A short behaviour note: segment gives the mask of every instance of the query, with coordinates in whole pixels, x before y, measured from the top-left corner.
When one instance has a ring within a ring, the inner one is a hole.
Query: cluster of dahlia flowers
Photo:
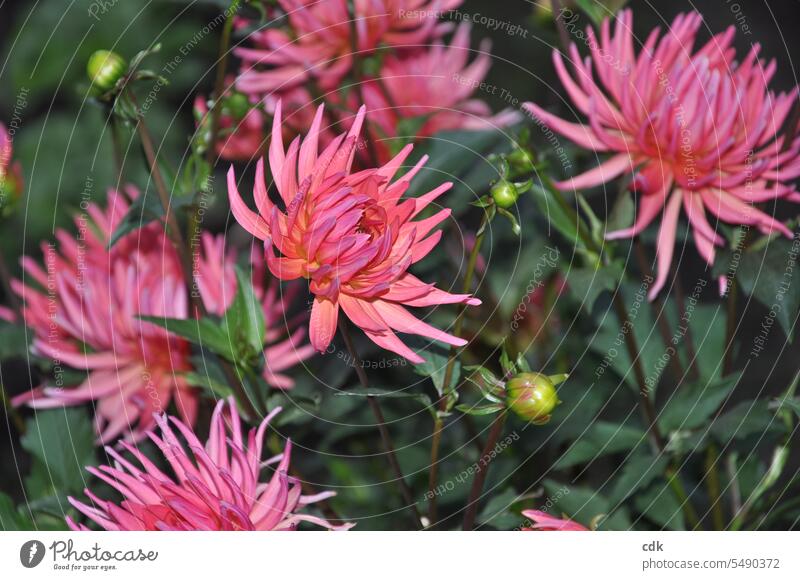
[[[369,113],[368,131],[376,159],[369,160],[384,163],[412,136],[425,137],[442,130],[473,130],[514,123],[521,115],[507,110],[493,117],[485,101],[472,98],[490,69],[489,40],[485,40],[477,50],[470,49],[470,25],[466,23],[456,26],[439,18],[459,6],[463,0],[356,0],[281,0],[267,11],[273,23],[248,35],[247,45],[234,49],[242,64],[234,87],[249,98],[253,109],[241,120],[226,118],[221,121],[227,131],[216,152],[230,161],[256,157],[267,136],[260,134],[265,115],[273,115],[278,100],[283,106],[286,135],[305,133],[314,118],[315,101],[324,100],[336,105],[323,122],[320,140],[325,144],[333,137],[327,127],[341,121],[347,127],[362,104]],[[238,20],[239,29],[250,28],[257,24],[244,18]],[[446,43],[445,37],[454,30],[451,41]]]
[[[599,40],[591,27],[586,29],[592,54],[584,60],[574,43],[570,48],[571,74],[560,51],[553,51],[553,63],[574,107],[589,119],[586,125],[561,119],[532,102],[525,105],[527,111],[545,125],[584,148],[610,157],[597,167],[556,185],[563,190],[579,190],[605,184],[626,173],[633,176],[630,187],[637,193],[638,216],[632,227],[607,234],[608,240],[636,236],[660,216],[657,250],[658,273],[649,294],[652,300],[666,284],[672,260],[681,207],[688,217],[697,251],[710,266],[714,263],[716,248],[726,245],[718,222],[754,227],[764,234],[776,232],[792,237],[786,226],[754,205],[779,199],[800,202],[793,180],[800,176],[800,135],[780,133],[799,91],[776,94],[767,88],[776,71],[776,62],[765,63],[759,56],[760,46],[755,44],[740,62],[736,60],[733,25],[695,49],[703,17],[695,12],[678,15],[665,33],[654,28],[636,54],[632,12],[624,9],[617,17],[612,35],[610,17],[602,23]]]
[[[189,316],[189,292],[179,259],[160,222],[154,222],[125,235],[109,248],[111,238],[140,192],[129,186],[124,192],[110,191],[105,208],[87,201],[85,213],[76,217],[77,237],[60,229],[56,234],[58,244],[43,243],[44,268],[31,257],[22,257],[23,281],[13,281],[13,288],[23,300],[25,323],[34,331],[33,352],[52,361],[56,378],[37,388],[16,398],[13,403],[46,408],[95,402],[95,422],[99,440],[105,443],[122,436],[137,442],[173,401],[185,423],[193,426],[197,413],[198,395],[183,376],[192,369],[190,343],[139,317],[144,316],[185,319]],[[283,303],[275,288],[262,288],[263,277],[256,275],[252,280],[270,326],[265,354],[265,377],[273,386],[287,388],[293,384],[281,371],[309,357],[314,352],[303,342],[305,331],[299,327],[287,335]],[[204,232],[195,275],[201,298],[210,313],[222,314],[232,302],[236,290],[235,253],[225,251],[224,238]],[[76,387],[64,386],[62,376],[64,366],[89,372],[84,382]]]

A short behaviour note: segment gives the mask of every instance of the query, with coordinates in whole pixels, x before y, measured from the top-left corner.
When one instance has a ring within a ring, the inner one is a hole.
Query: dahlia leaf
[[[659,415],[659,423],[663,431],[694,429],[706,423],[709,418],[727,399],[730,394],[740,382],[742,373],[736,373],[714,382],[702,380],[692,384],[684,384],[672,395]]]
[[[588,525],[599,516],[603,516],[599,524],[599,529],[608,530],[626,530],[631,528],[631,523],[626,509],[613,503],[596,491],[587,487],[565,485],[550,479],[546,479],[543,484],[549,500],[554,504],[550,511],[553,515],[565,515],[581,524]]]
[[[362,386],[345,391],[336,392],[336,396],[340,396],[371,397],[380,398],[411,399],[420,402],[432,415],[435,419],[437,411],[435,406],[428,395],[421,393],[410,392],[393,390],[376,387],[364,388]]]
[[[30,332],[23,326],[4,322],[0,322],[0,360],[7,359],[13,357],[23,357],[28,354],[30,341],[32,337]]]
[[[81,408],[65,408],[39,411],[34,417],[28,420],[26,432],[21,439],[21,446],[37,459],[44,467],[47,478],[55,493],[61,495],[82,490],[85,485],[85,467],[96,463],[95,450],[95,435],[92,423]]]
[[[142,320],[155,324],[199,346],[207,348],[213,352],[233,361],[235,357],[235,352],[233,343],[225,328],[208,318],[196,319],[181,319],[156,316],[138,316]]]
[[[453,390],[460,380],[461,374],[461,363],[457,358],[454,363],[449,385],[444,384],[449,357],[448,352],[441,348],[433,347],[419,354],[425,359],[425,362],[413,366],[415,373],[422,376],[430,377],[438,394],[441,396],[446,392]]]
[[[602,421],[596,421],[586,428],[583,435],[571,445],[555,464],[555,469],[564,469],[593,461],[602,456],[629,451],[646,442],[646,433],[639,428]]]
[[[615,477],[612,489],[609,495],[609,500],[616,503],[622,501],[639,490],[648,486],[658,477],[663,474],[670,460],[666,455],[654,456],[647,452],[637,452],[626,458],[619,475]]]
[[[5,531],[21,531],[32,530],[35,528],[33,522],[28,515],[24,514],[21,510],[16,507],[12,499],[4,493],[0,492],[0,530]]]

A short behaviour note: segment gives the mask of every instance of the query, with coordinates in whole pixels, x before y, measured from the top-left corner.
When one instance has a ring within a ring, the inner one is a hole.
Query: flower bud
[[[532,372],[528,373],[520,373],[506,383],[506,406],[521,418],[538,425],[546,424],[550,419],[551,413],[560,402],[554,382],[551,377],[540,373]]]
[[[491,196],[499,208],[508,209],[514,205],[519,197],[519,193],[514,185],[514,184],[506,180],[502,179],[491,187]]]
[[[105,50],[98,50],[91,55],[88,61],[87,67],[87,71],[89,78],[92,82],[92,86],[93,90],[99,93],[104,93],[112,89],[120,78],[126,73],[128,65],[126,61],[119,55],[113,52]]]
[[[245,117],[250,110],[250,102],[244,94],[238,92],[234,92],[224,99],[222,112],[223,116],[229,115],[238,122]]]
[[[511,169],[518,175],[523,175],[531,173],[534,169],[534,164],[530,154],[526,151],[522,149],[517,149],[506,155],[506,159]]]

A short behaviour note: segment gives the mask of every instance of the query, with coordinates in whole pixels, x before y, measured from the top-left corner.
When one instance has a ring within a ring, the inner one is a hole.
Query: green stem
[[[481,456],[478,462],[478,468],[471,487],[468,501],[462,525],[462,529],[466,531],[474,529],[478,505],[483,488],[491,463],[492,453],[503,431],[506,417],[506,413],[502,410],[496,416],[490,428],[489,434]]]
[[[414,525],[416,529],[422,529],[422,521],[411,491],[407,484],[395,452],[395,448],[379,403],[375,396],[367,396],[367,400],[371,410],[376,419],[377,425],[388,460],[397,482],[406,505],[412,510],[414,518]],[[340,314],[339,321],[339,329],[349,353],[361,385],[365,390],[369,390],[369,381],[349,332],[349,326],[344,316]]]
[[[450,388],[455,365],[458,355],[457,347],[450,346],[449,356],[443,379],[442,394],[437,403],[438,408],[432,434],[429,467],[428,490],[428,517],[430,526],[435,525],[438,520],[438,504],[435,492],[438,480],[439,470],[439,453],[444,422],[442,417],[452,409],[452,395]],[[484,210],[476,238],[469,256],[462,287],[462,294],[470,293],[475,270],[488,223],[489,214]],[[454,336],[461,338],[466,309],[466,305],[462,304],[457,315],[454,326]]]
[[[706,475],[706,484],[711,503],[712,519],[714,529],[720,531],[725,529],[725,520],[722,507],[720,479],[717,466],[720,460],[719,452],[716,445],[712,444],[707,448],[705,461]]]
[[[211,127],[208,146],[206,153],[206,161],[209,166],[213,166],[216,152],[216,142],[219,134],[221,110],[219,103],[224,92],[225,77],[230,50],[230,43],[234,19],[241,0],[233,0],[226,13],[226,17],[219,45],[214,88],[211,100],[210,115]]]
[[[200,296],[194,276],[193,258],[185,242],[175,215],[171,210],[170,195],[159,168],[152,137],[142,115],[138,112],[136,126],[155,186],[165,213],[165,220],[168,234],[181,262],[186,285],[194,309],[193,316],[200,318],[206,316],[207,312]],[[253,402],[246,392],[241,382],[229,364],[218,356],[219,364],[244,411],[253,420],[260,416]],[[138,111],[133,93],[129,91],[129,97],[134,108]]]

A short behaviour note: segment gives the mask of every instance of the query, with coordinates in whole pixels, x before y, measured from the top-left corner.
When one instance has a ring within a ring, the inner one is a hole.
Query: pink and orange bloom
[[[586,527],[569,519],[561,519],[550,515],[545,512],[537,510],[524,510],[521,514],[530,521],[530,526],[522,528],[522,531],[590,531]]]
[[[158,221],[125,236],[109,249],[110,238],[139,192],[129,187],[124,194],[110,191],[106,210],[93,203],[87,205],[87,215],[76,217],[77,238],[62,230],[57,232],[58,246],[43,243],[44,269],[28,256],[21,261],[29,280],[14,281],[14,290],[23,298],[25,323],[34,330],[33,352],[54,361],[55,381],[16,397],[13,403],[48,408],[96,401],[95,420],[99,441],[106,443],[120,436],[138,442],[154,424],[154,413],[163,413],[173,401],[185,424],[194,425],[199,397],[183,375],[192,369],[189,343],[138,317],[142,315],[181,319],[189,317],[189,294],[178,257]],[[200,293],[208,309],[220,315],[234,297],[236,285],[233,254],[225,255],[222,239],[204,233],[197,275]],[[260,291],[267,317],[276,324],[269,337],[274,342],[266,348],[265,378],[276,387],[290,387],[292,382],[282,371],[312,354],[310,347],[302,344],[303,332],[300,328],[287,337],[280,333],[281,304],[271,292]],[[63,386],[63,365],[89,372],[84,382],[76,387]]]
[[[340,309],[378,345],[417,363],[424,360],[400,340],[394,331],[420,335],[458,346],[466,343],[414,317],[406,308],[458,303],[476,305],[481,303],[468,295],[448,293],[423,282],[408,272],[410,266],[422,259],[438,244],[442,232],[433,230],[451,215],[450,209],[443,209],[424,219],[414,221],[415,217],[452,186],[447,182],[430,192],[415,198],[401,199],[411,180],[426,162],[425,157],[398,179],[394,178],[414,148],[410,144],[383,167],[353,172],[352,166],[365,113],[362,107],[347,134],[339,135],[319,154],[318,144],[323,108],[319,108],[309,133],[304,139],[296,138],[285,151],[281,131],[281,107],[278,103],[269,152],[269,165],[284,207],[283,211],[270,200],[266,187],[263,159],[257,165],[254,195],[258,213],[252,211],[243,201],[238,191],[233,167],[228,174],[228,190],[232,211],[237,221],[251,234],[265,243],[265,259],[272,274],[282,280],[307,279],[314,298],[310,320],[310,341],[318,351],[325,351],[335,335]]]
[[[658,274],[648,296],[654,298],[667,282],[681,206],[687,214],[697,250],[709,266],[714,262],[715,248],[726,244],[713,219],[736,225],[754,226],[763,233],[779,232],[790,237],[792,233],[780,222],[753,206],[778,199],[800,201],[792,181],[800,175],[800,138],[779,133],[797,96],[797,88],[787,93],[776,94],[767,88],[776,70],[776,62],[764,63],[759,57],[760,46],[756,43],[742,61],[735,61],[734,26],[693,50],[703,17],[695,12],[679,15],[663,35],[658,28],[650,32],[637,56],[630,9],[621,11],[617,17],[613,35],[609,18],[602,23],[599,40],[590,27],[587,31],[591,56],[583,60],[574,44],[570,49],[571,74],[559,52],[552,53],[556,70],[574,106],[588,118],[588,125],[568,122],[529,102],[525,106],[530,113],[551,129],[589,150],[613,156],[589,171],[556,185],[562,190],[583,189],[604,184],[624,174],[633,174],[632,187],[638,195],[638,213],[634,226],[607,235],[608,240],[636,236],[660,215],[657,249]]]
[[[234,401],[219,401],[212,415],[208,440],[204,445],[190,427],[177,418],[161,415],[154,418],[161,435],[149,429],[146,436],[155,443],[174,474],[165,473],[132,444],[123,441],[122,446],[134,459],[129,459],[108,446],[105,451],[115,460],[115,466],[87,467],[88,471],[120,493],[124,499],[118,503],[102,499],[88,489],[84,492],[91,501],[91,505],[70,497],[69,501],[76,509],[104,530],[119,531],[169,531],[294,530],[303,521],[330,529],[347,530],[352,524],[335,525],[317,516],[298,512],[306,506],[333,496],[335,492],[325,492],[310,496],[302,495],[300,482],[288,474],[292,447],[288,440],[282,453],[262,462],[263,441],[271,420],[281,409],[275,409],[255,428],[244,434]],[[67,517],[67,523],[73,531],[89,529]],[[273,471],[270,478],[261,478],[264,469]]]
[[[485,101],[471,97],[479,88],[491,66],[488,40],[483,42],[474,59],[470,62],[473,52],[470,48],[470,25],[465,23],[458,27],[449,46],[437,38],[431,45],[405,54],[393,54],[386,58],[377,78],[366,80],[361,92],[370,120],[370,133],[378,148],[380,162],[390,159],[389,147],[398,134],[402,121],[417,118],[421,125],[414,130],[415,138],[423,138],[444,130],[478,130],[513,124],[521,118],[518,112],[505,110],[494,117]]]
[[[249,39],[254,48],[239,48],[234,53],[244,62],[237,85],[238,90],[250,94],[276,93],[315,82],[323,91],[332,90],[353,69],[355,59],[366,58],[382,44],[401,49],[407,46],[423,45],[445,33],[452,26],[438,20],[438,14],[457,7],[463,0],[355,0],[351,9],[349,0],[278,0],[279,5],[286,14],[288,28],[269,27],[251,34]]]

